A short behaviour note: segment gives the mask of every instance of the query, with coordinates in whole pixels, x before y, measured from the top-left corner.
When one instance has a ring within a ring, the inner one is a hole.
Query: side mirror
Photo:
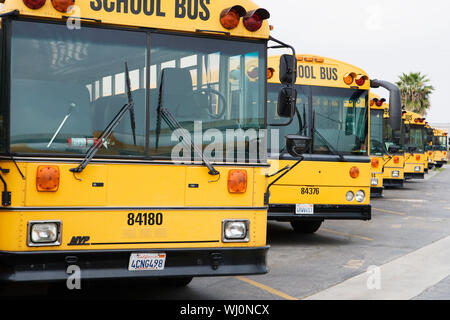
[[[294,88],[284,87],[286,88],[282,88],[279,94],[278,101],[277,112],[280,117],[288,118],[292,118],[295,112],[296,103],[297,97],[297,92]]]
[[[292,156],[297,157],[298,157],[309,151],[312,139],[309,137],[297,135],[287,135],[286,138],[286,146],[287,150]]]
[[[401,95],[400,90],[397,85],[394,84],[387,81],[373,79],[371,82],[371,88],[377,88],[382,87],[389,91],[389,102],[390,106],[389,111],[390,116],[389,118],[389,122],[393,130],[397,130],[400,129],[402,118],[402,114]]]
[[[296,55],[289,55],[285,54],[280,57],[279,77],[281,84],[286,85],[294,85],[296,80],[297,74],[297,60],[295,56]]]
[[[389,145],[388,152],[391,154],[399,153],[400,151],[400,147],[396,145],[391,145],[390,147]]]
[[[417,150],[417,147],[415,146],[412,146],[408,147],[408,152],[412,154],[413,153]]]

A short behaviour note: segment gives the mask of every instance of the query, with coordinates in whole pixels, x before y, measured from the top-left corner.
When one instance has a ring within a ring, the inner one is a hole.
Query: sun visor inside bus
[[[11,88],[11,129],[12,133],[11,142],[19,143],[22,138],[29,140],[30,134],[35,139],[43,139],[42,143],[48,142],[47,137],[55,132],[60,124],[72,108],[70,117],[63,126],[60,132],[60,137],[71,134],[92,136],[93,132],[92,121],[85,121],[92,118],[92,110],[90,100],[90,94],[88,90],[85,86],[58,81],[35,80],[21,79],[12,79]]]

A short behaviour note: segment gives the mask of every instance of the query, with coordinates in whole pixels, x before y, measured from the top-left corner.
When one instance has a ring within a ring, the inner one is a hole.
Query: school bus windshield
[[[446,151],[447,149],[447,136],[434,136],[433,139],[433,149],[437,151]]]
[[[385,152],[385,147],[383,144],[383,118],[384,110],[371,110],[370,121],[370,155],[383,155]]]
[[[280,150],[284,150],[285,142],[285,135],[290,134],[297,134],[308,135],[308,132],[313,132],[313,138],[312,153],[319,154],[332,154],[337,153],[353,155],[366,155],[368,130],[367,124],[368,110],[367,106],[368,90],[311,86],[297,85],[297,110],[303,120],[302,131],[297,116],[289,126],[280,128],[279,138]],[[276,114],[277,101],[280,84],[269,84],[268,91],[268,123],[284,122],[284,118],[280,120]]]
[[[403,151],[403,143],[402,139],[398,139],[398,141],[394,143],[394,135],[393,137],[394,131],[393,133],[392,127],[390,123],[389,118],[384,118],[383,121],[383,139],[385,147],[385,151],[386,149],[389,153],[389,147],[394,146],[392,147],[397,147],[399,148],[398,153],[402,153]]]
[[[10,152],[20,153],[78,155],[85,154],[90,147],[127,101],[124,64],[128,63],[135,114],[135,136],[132,130],[129,115],[125,116],[98,153],[103,156],[152,157],[170,158],[172,148],[180,141],[172,139],[173,129],[159,117],[158,108],[164,108],[192,135],[195,121],[202,121],[201,133],[213,128],[225,137],[225,129],[262,128],[265,124],[264,106],[265,80],[265,42],[257,40],[237,40],[200,36],[177,35],[169,33],[155,33],[148,31],[123,30],[83,26],[80,30],[70,30],[63,24],[23,21],[11,21],[11,57],[10,90],[11,115],[10,128]]]
[[[412,125],[406,130],[405,139],[405,145],[407,149],[414,147],[416,148],[414,152],[419,153],[423,153],[425,148],[425,136],[426,132],[425,131],[425,127],[421,126]]]

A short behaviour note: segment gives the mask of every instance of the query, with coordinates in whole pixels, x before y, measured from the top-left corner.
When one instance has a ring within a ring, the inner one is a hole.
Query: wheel
[[[167,286],[176,287],[184,287],[188,285],[193,279],[193,277],[178,277],[176,278],[166,278],[160,279],[160,282],[165,285]]]
[[[292,227],[296,233],[307,234],[311,234],[316,232],[320,227],[323,221],[306,221],[304,222],[292,221],[291,224]]]
[[[436,168],[440,168],[444,165],[442,164],[436,164],[435,166]]]

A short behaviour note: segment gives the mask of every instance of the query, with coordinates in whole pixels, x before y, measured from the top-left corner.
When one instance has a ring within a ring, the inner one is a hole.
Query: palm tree
[[[396,83],[400,90],[401,91],[402,103],[406,110],[412,111],[420,114],[424,117],[427,113],[427,111],[430,107],[429,95],[434,91],[434,87],[426,84],[431,80],[427,79],[427,75],[423,75],[419,72],[416,73],[412,72],[408,74],[403,73],[399,78],[401,80]]]

